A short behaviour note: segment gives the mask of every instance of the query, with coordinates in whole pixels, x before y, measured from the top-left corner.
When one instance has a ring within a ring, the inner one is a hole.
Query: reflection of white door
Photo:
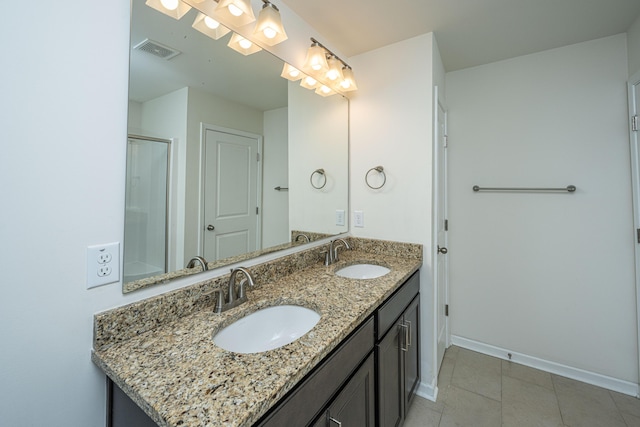
[[[437,320],[437,371],[439,371],[445,351],[449,343],[448,316],[447,310],[448,298],[448,256],[446,255],[448,246],[447,237],[448,224],[447,217],[447,149],[446,122],[446,111],[438,99],[436,88],[436,134],[435,142],[436,150],[435,156],[436,160],[436,177],[435,181],[436,195],[436,236],[437,240],[435,270],[435,281],[437,285]]]
[[[203,255],[209,262],[257,250],[260,246],[259,230],[260,218],[258,201],[261,176],[260,169],[260,137],[243,132],[205,126],[203,146],[203,228]]]
[[[634,223],[636,230],[636,234],[635,238],[636,242],[635,252],[636,264],[636,304],[638,328],[638,347],[640,356],[640,145],[640,71],[632,76],[628,82],[628,93],[630,121],[630,136],[632,168],[633,205],[634,209]]]

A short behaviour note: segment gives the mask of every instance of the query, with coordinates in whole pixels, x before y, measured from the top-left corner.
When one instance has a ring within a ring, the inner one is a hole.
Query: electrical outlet
[[[343,210],[336,210],[336,225],[339,226],[344,226],[345,224],[345,211]]]
[[[363,211],[354,211],[354,226],[357,227],[361,228],[364,227],[364,216]]]
[[[119,265],[120,258],[119,253],[119,242],[109,244],[92,246],[87,248],[87,289],[89,289],[115,282],[119,282],[120,279],[119,274],[120,270]]]

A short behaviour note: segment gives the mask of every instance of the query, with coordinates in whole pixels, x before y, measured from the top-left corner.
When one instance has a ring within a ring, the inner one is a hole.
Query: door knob
[[[214,231],[215,227],[213,225],[210,224],[207,226],[207,230],[210,231]]]
[[[442,247],[438,246],[438,253],[447,254],[448,250],[446,247]]]

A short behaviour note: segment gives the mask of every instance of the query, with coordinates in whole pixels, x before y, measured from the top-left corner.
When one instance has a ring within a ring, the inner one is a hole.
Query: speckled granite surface
[[[219,286],[226,277],[206,282],[96,315],[92,360],[160,426],[250,426],[314,367],[421,265],[421,245],[405,245],[361,239],[350,239],[351,246],[370,249],[341,252],[341,262],[328,267],[323,266],[318,257],[318,248],[250,268],[258,285],[248,292],[248,302],[223,314],[213,314],[210,300],[204,293]],[[213,343],[212,336],[221,329],[241,317],[258,309],[284,303],[306,306],[322,314],[319,323],[308,333],[296,341],[281,348],[258,354],[236,354],[221,349]],[[392,272],[380,278],[365,280],[345,279],[333,274],[340,267],[361,262],[379,264],[390,268]]]

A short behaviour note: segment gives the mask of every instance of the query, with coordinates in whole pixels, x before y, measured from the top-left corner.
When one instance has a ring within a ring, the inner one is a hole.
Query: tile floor
[[[531,426],[568,427],[623,427],[640,426],[640,400],[632,397],[566,378],[453,346],[447,350],[439,375],[439,395],[436,403],[416,396],[408,414],[404,427],[527,427]]]

